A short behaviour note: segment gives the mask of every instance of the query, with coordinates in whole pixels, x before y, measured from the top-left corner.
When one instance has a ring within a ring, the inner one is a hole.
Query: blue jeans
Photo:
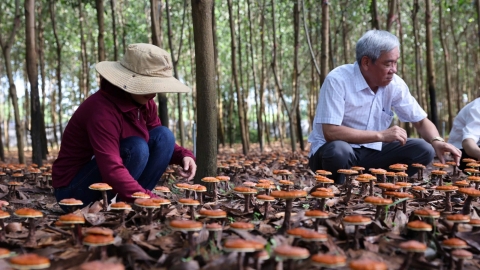
[[[351,145],[343,141],[335,141],[329,142],[321,146],[309,159],[309,166],[314,171],[321,169],[332,172],[332,178],[338,184],[343,184],[345,180],[344,175],[336,173],[338,169],[349,169],[353,166],[359,166],[364,167],[366,171],[363,173],[369,173],[368,168],[380,168],[389,170],[389,165],[397,163],[407,164],[409,169],[405,172],[410,176],[414,175],[418,170],[410,165],[414,163],[419,163],[425,165],[429,164],[433,160],[435,153],[433,147],[423,139],[412,139],[408,138],[405,145],[401,146],[399,142],[383,143],[381,152],[379,151],[363,147],[361,148],[352,148]]]
[[[173,133],[166,127],[160,126],[149,131],[150,138],[148,143],[142,138],[134,136],[126,138],[120,141],[120,155],[123,161],[123,164],[135,180],[144,188],[151,191],[156,185],[169,164],[174,150],[175,140]],[[68,186],[55,189],[55,194],[57,201],[67,198],[73,198],[81,200],[84,204],[84,206],[96,201],[101,200],[101,192],[95,191],[88,188],[91,184],[103,182],[102,177],[95,158],[93,158],[78,172]],[[113,198],[115,194],[108,193],[108,199]],[[118,198],[117,201],[122,200],[122,198]],[[61,208],[66,211],[67,209],[63,207]]]

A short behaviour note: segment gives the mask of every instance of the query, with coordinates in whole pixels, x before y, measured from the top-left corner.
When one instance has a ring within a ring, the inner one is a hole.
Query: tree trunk
[[[261,58],[261,74],[259,91],[258,96],[259,94],[259,101],[258,99],[259,104],[258,108],[259,118],[256,120],[260,122],[259,123],[258,128],[260,149],[262,152],[264,147],[265,141],[265,136],[269,137],[268,134],[269,130],[265,127],[264,118],[265,112],[264,95],[267,83],[267,78],[266,71],[267,67],[266,63],[265,42],[265,28],[266,0],[262,0],[262,6],[260,20]]]
[[[380,30],[380,24],[378,18],[377,4],[377,0],[372,0],[371,3],[370,9],[372,16],[372,28],[375,29]]]
[[[111,15],[112,25],[112,34],[114,50],[114,61],[117,61],[118,59],[118,46],[117,35],[116,18],[115,9],[116,0],[110,0]]]
[[[81,54],[81,67],[79,79],[80,79],[79,86],[80,90],[79,94],[80,96],[80,100],[82,101],[87,97],[88,89],[87,81],[88,71],[88,66],[86,42],[84,34],[84,17],[82,0],[78,0],[79,16],[80,35],[81,49],[80,56]]]
[[[245,116],[244,109],[244,102],[239,83],[236,59],[236,52],[235,28],[232,9],[232,0],[228,0],[229,20],[230,25],[231,47],[232,69],[232,74],[234,82],[236,92],[237,96],[237,104],[239,123],[241,135],[242,147],[243,154],[245,155],[249,152],[248,146],[247,133],[248,131],[245,125],[245,119],[244,121]]]
[[[32,162],[41,166],[43,165],[42,158],[42,133],[41,129],[44,124],[43,115],[41,111],[38,89],[38,83],[37,58],[35,42],[35,0],[25,0],[25,31],[26,37],[25,41],[26,45],[26,62],[28,78],[30,83],[31,117],[31,129],[32,151]]]
[[[321,52],[320,71],[321,69],[320,80],[320,84],[323,85],[323,83],[329,71],[328,63],[329,47],[329,39],[330,41],[329,32],[329,4],[327,0],[323,0],[322,7],[322,35]]]
[[[350,63],[351,61],[349,57],[350,49],[350,44],[348,38],[348,34],[349,30],[347,16],[346,10],[342,9],[342,35],[343,53],[344,63]],[[341,4],[344,6],[346,6],[349,0],[347,0]]]
[[[416,89],[417,97],[419,104],[422,108],[425,108],[425,104],[422,92],[423,84],[422,86],[423,78],[422,74],[423,72],[422,63],[423,63],[422,59],[421,46],[419,41],[418,26],[418,20],[417,15],[420,7],[418,3],[418,0],[414,0],[412,8],[412,18],[414,43],[415,59],[415,85]]]
[[[385,30],[390,32],[392,26],[394,21],[396,20],[396,14],[397,0],[388,0],[388,13],[387,17],[386,28]]]
[[[195,62],[197,73],[196,80],[198,92],[197,97],[197,107],[198,115],[203,115],[197,119],[198,123],[198,151],[197,160],[198,166],[197,173],[195,177],[195,183],[199,183],[202,178],[208,176],[216,175],[217,167],[217,138],[216,134],[217,128],[216,124],[217,108],[216,109],[217,96],[215,82],[214,49],[212,28],[213,0],[191,0],[194,33],[195,55]]]
[[[215,9],[215,1],[213,1],[213,11],[212,20],[214,47],[214,57],[216,70],[216,74],[217,102],[217,129],[218,143],[225,147],[226,142],[225,135],[225,130],[223,122],[223,101],[221,83],[221,79],[220,66],[218,62],[218,42],[216,22]]]
[[[105,55],[105,51],[104,32],[105,32],[104,25],[104,7],[103,0],[95,0],[97,14],[98,32],[98,41],[97,39],[98,45],[98,58],[99,62],[101,61],[105,61],[106,57]]]
[[[426,10],[425,11],[426,38],[427,62],[427,79],[428,87],[430,98],[430,119],[439,130],[438,120],[438,116],[436,100],[435,76],[434,63],[434,50],[433,46],[432,25],[431,0],[426,0],[425,3]]]
[[[40,109],[43,120],[45,114],[46,90],[45,92],[46,84],[45,61],[44,44],[45,40],[44,35],[44,28],[42,14],[42,6],[37,4],[37,13],[40,18],[41,19],[37,20],[38,24],[37,39],[38,41],[36,49],[37,49],[39,57],[39,65],[41,81],[41,85],[42,101],[40,104]],[[41,133],[41,144],[42,154],[41,152],[42,159],[46,159],[48,152],[48,147],[47,143],[45,122],[44,120],[43,124],[40,129]]]
[[[19,0],[15,0],[15,16],[13,20],[13,26],[9,36],[7,40],[4,39],[3,35],[6,34],[5,31],[0,31],[0,44],[4,58],[5,70],[8,79],[9,87],[9,96],[11,100],[13,108],[14,113],[15,125],[15,130],[17,143],[18,161],[20,163],[26,163],[24,151],[24,139],[22,125],[22,121],[20,117],[20,109],[18,103],[17,91],[13,77],[11,54],[11,49],[15,40],[16,34],[20,26],[20,5]],[[8,120],[5,127],[5,131],[8,131],[8,126],[9,122]],[[8,141],[6,136],[7,148],[8,150]]]
[[[449,51],[448,46],[445,39],[446,37],[445,28],[443,20],[443,3],[441,0],[439,3],[439,23],[440,21],[439,30],[439,34],[443,51],[444,62],[445,82],[445,89],[447,96],[448,118],[448,130],[450,130],[452,126],[454,116],[453,115],[451,96],[451,76],[449,68],[451,64]]]
[[[56,76],[58,92],[58,121],[60,133],[60,141],[63,137],[63,133],[62,112],[62,76],[61,72],[62,60],[62,56],[61,52],[62,52],[63,45],[60,41],[57,31],[56,23],[55,8],[55,1],[49,1],[50,12],[50,16],[52,23],[52,27],[55,38],[57,62],[56,63]],[[56,128],[54,129],[54,136],[56,145],[60,144],[59,143],[57,136]],[[56,104],[52,104],[52,110],[56,112],[55,107],[56,109]],[[55,121],[54,123],[53,123],[55,127]]]

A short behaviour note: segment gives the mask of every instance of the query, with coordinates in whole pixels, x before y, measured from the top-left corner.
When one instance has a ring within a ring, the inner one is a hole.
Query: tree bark
[[[38,42],[36,48],[38,52],[39,60],[39,68],[40,72],[41,84],[42,102],[40,104],[40,108],[43,120],[43,114],[45,116],[46,88],[46,83],[45,60],[44,44],[45,40],[44,33],[44,28],[42,14],[42,6],[37,4],[37,13],[40,18],[41,19],[37,20],[38,24],[37,38]],[[41,133],[41,144],[42,154],[41,152],[42,159],[46,159],[48,152],[48,147],[47,143],[45,122],[44,120],[43,124],[40,129]]]
[[[216,22],[215,9],[215,1],[213,1],[213,11],[212,20],[214,47],[214,56],[216,71],[216,77],[217,99],[217,129],[218,143],[224,147],[226,142],[225,135],[225,128],[223,122],[223,101],[221,83],[221,79],[220,66],[218,60],[218,42]]]
[[[443,3],[441,0],[439,3],[439,23],[440,21],[439,30],[439,34],[443,51],[444,62],[445,82],[445,89],[447,96],[448,120],[448,126],[447,130],[450,130],[452,126],[454,116],[453,115],[451,96],[451,76],[449,68],[451,64],[449,51],[448,46],[445,39],[446,37],[445,28],[443,20]]]
[[[372,28],[375,29],[380,30],[380,24],[378,18],[377,4],[377,0],[372,0],[371,3],[370,9],[372,16]]]
[[[202,178],[207,176],[216,175],[217,167],[217,138],[216,134],[217,128],[217,106],[216,108],[217,96],[215,85],[214,46],[212,29],[213,0],[191,0],[194,33],[195,55],[195,63],[197,72],[196,81],[198,93],[197,96],[197,107],[198,115],[203,115],[197,119],[198,123],[198,153],[197,157],[198,167],[194,182],[199,183]]]
[[[423,79],[422,72],[423,74],[422,62],[423,64],[422,58],[421,47],[419,39],[418,28],[418,20],[417,15],[420,7],[418,1],[419,0],[414,0],[412,8],[412,17],[414,44],[415,60],[415,85],[416,89],[417,97],[419,104],[423,109],[425,106],[423,95],[422,86]]]
[[[98,34],[98,40],[97,38],[98,46],[98,58],[99,62],[101,61],[105,61],[106,57],[105,51],[105,47],[104,34],[105,30],[104,23],[104,7],[103,0],[95,0],[97,14]]]
[[[118,45],[117,36],[116,17],[116,12],[115,10],[116,0],[110,0],[111,15],[112,25],[112,34],[114,50],[114,61],[117,61],[118,59]]]
[[[12,63],[11,56],[11,49],[15,40],[16,34],[20,26],[20,5],[19,0],[15,0],[15,16],[13,20],[13,25],[12,30],[6,40],[4,39],[3,35],[6,34],[5,31],[0,31],[0,44],[4,58],[5,70],[8,79],[9,87],[9,96],[11,100],[13,108],[14,114],[15,125],[15,129],[17,144],[18,159],[19,163],[26,163],[24,151],[24,134],[22,126],[22,121],[20,117],[20,109],[18,103],[17,91],[13,77]],[[6,131],[8,131],[8,125],[9,121],[7,121],[5,128]],[[8,141],[6,136],[7,147],[8,145]],[[3,151],[3,144],[2,147],[2,153]]]
[[[396,20],[396,16],[394,15],[396,14],[397,0],[388,0],[388,12],[386,26],[386,30],[389,31],[390,31],[394,21]]]
[[[63,43],[60,42],[59,36],[57,31],[55,9],[55,1],[49,1],[49,6],[50,16],[52,23],[52,28],[55,39],[56,49],[56,55],[57,57],[56,62],[56,73],[58,100],[58,121],[60,133],[60,141],[63,137],[63,133],[62,112],[62,75],[61,71],[62,61],[62,53]],[[52,104],[52,117],[54,128],[54,136],[56,145],[58,145],[59,141],[57,137],[56,125],[55,124],[56,104]],[[54,94],[51,95],[54,96]]]
[[[25,28],[26,40],[25,38],[26,46],[26,62],[28,78],[30,83],[31,125],[32,155],[32,162],[41,166],[43,165],[42,158],[42,133],[41,129],[44,124],[43,115],[41,111],[38,89],[38,83],[37,58],[35,42],[35,0],[25,0],[24,6],[25,8]]]
[[[80,56],[81,54],[81,67],[80,74],[79,78],[80,78],[79,86],[80,90],[79,94],[80,96],[80,100],[82,101],[87,97],[88,89],[87,81],[88,71],[88,66],[86,42],[84,34],[84,17],[82,0],[78,0],[79,16],[80,35],[81,49]]]
[[[425,15],[426,37],[427,63],[427,79],[428,87],[430,98],[430,119],[439,130],[438,119],[438,114],[437,109],[435,80],[434,59],[433,37],[432,34],[432,23],[431,4],[431,0],[425,0],[425,8],[426,6]]]
[[[240,130],[241,134],[242,148],[243,154],[246,155],[249,151],[248,147],[247,134],[248,131],[245,125],[245,121],[244,104],[243,96],[241,92],[238,75],[237,66],[237,62],[236,58],[237,54],[235,35],[235,28],[232,9],[232,0],[228,0],[229,20],[230,27],[231,45],[232,70],[232,75],[234,83],[237,96],[237,106]]]
[[[328,63],[329,47],[329,39],[330,41],[329,32],[329,4],[327,0],[323,0],[322,7],[322,34],[321,53],[321,57],[320,68],[321,72],[320,77],[320,84],[322,85],[329,71]]]

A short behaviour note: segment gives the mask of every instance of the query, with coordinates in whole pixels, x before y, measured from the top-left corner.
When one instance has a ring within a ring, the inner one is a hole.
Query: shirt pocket
[[[391,124],[394,116],[394,114],[392,111],[386,112],[387,111],[382,111],[380,122],[380,130],[384,130],[388,128]]]

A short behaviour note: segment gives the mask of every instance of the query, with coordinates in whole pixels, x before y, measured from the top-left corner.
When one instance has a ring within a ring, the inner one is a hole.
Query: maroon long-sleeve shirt
[[[59,154],[53,165],[52,179],[54,188],[67,187],[79,170],[95,156],[102,177],[102,181],[112,186],[113,192],[118,193],[121,198],[129,200],[134,192],[144,192],[153,196],[149,190],[145,190],[129,173],[123,164],[120,154],[119,146],[122,139],[132,136],[137,136],[149,141],[149,130],[161,125],[157,112],[157,107],[153,99],[145,105],[139,105],[134,102],[129,94],[115,87],[108,87],[98,91],[85,100],[74,113],[65,129]],[[170,164],[182,164],[183,158],[187,156],[195,159],[190,151],[176,144]]]

